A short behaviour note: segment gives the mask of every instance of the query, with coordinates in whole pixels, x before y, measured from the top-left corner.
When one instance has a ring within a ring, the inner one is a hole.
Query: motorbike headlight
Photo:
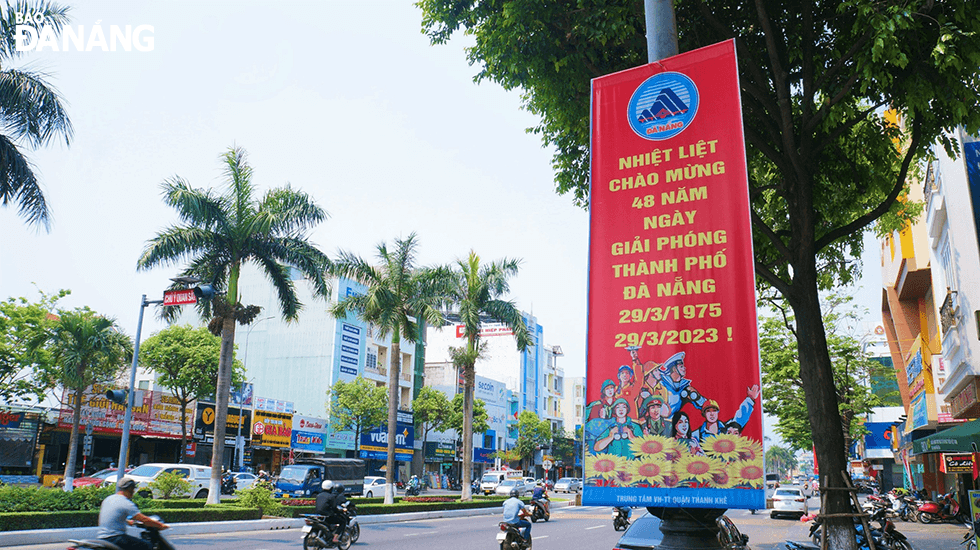
[[[616,519],[618,515],[618,512],[615,510],[613,510],[611,514],[611,518],[614,519]]]

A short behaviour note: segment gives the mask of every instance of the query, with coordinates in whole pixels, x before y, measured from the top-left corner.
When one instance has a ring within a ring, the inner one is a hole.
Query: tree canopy
[[[515,448],[519,457],[526,462],[530,462],[533,458],[535,454],[542,446],[549,445],[552,440],[552,432],[550,423],[546,420],[539,418],[535,413],[525,410],[520,413],[518,417],[518,437]]]
[[[451,407],[449,399],[444,393],[429,386],[423,386],[413,401],[412,406],[417,431],[421,432],[423,445],[426,441],[428,433],[432,431],[442,431],[449,420],[451,413]]]
[[[463,434],[464,419],[463,394],[460,393],[455,395],[451,401],[451,413],[446,424],[447,428],[455,430],[459,437],[462,438]],[[489,418],[484,400],[479,399],[474,399],[473,406],[473,411],[471,419],[472,423],[472,433],[477,434],[485,432],[489,429],[488,418]]]
[[[330,391],[326,407],[331,421],[331,428],[336,431],[352,431],[355,436],[355,452],[359,449],[360,436],[367,431],[382,425],[387,417],[388,405],[388,394],[385,388],[377,385],[363,377],[359,376],[351,382],[336,381]]]
[[[36,302],[29,301],[26,297],[10,298],[0,303],[0,402],[10,402],[30,399],[43,400],[45,392],[53,388],[55,379],[48,374],[53,367],[50,350],[44,347],[36,348],[33,344],[52,328],[57,318],[54,313],[58,300],[71,292],[66,290],[62,290],[53,295],[48,295],[42,292]]]

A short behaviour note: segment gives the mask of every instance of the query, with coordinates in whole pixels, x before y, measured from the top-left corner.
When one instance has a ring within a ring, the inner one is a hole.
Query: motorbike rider
[[[324,480],[321,485],[322,490],[317,496],[315,503],[315,513],[325,517],[325,523],[337,525],[334,533],[333,542],[339,542],[340,537],[344,532],[348,524],[348,517],[340,511],[342,507],[348,500],[343,486],[339,484],[335,484],[332,480]]]
[[[532,501],[537,503],[542,506],[547,514],[550,514],[550,501],[548,497],[547,489],[542,481],[538,481],[532,495]]]
[[[951,517],[952,512],[953,493],[951,489],[950,492],[942,496],[943,504],[941,509],[940,518],[946,518]]]
[[[117,492],[104,499],[100,507],[97,538],[105,540],[125,550],[152,550],[151,545],[145,541],[127,534],[127,525],[139,521],[152,528],[159,530],[168,529],[167,525],[142,514],[132,500],[137,488],[137,483],[131,478],[123,477],[116,482]]]
[[[531,531],[532,523],[526,519],[530,515],[524,507],[524,503],[518,498],[519,492],[515,487],[509,494],[510,498],[504,501],[503,506],[503,521],[518,528],[523,528],[522,536],[529,544],[531,540]]]

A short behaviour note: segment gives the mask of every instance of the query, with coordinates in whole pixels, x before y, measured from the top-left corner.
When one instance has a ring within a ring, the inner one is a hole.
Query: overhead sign
[[[195,304],[197,299],[193,289],[188,289],[186,290],[177,290],[165,291],[163,297],[163,306],[169,306]]]
[[[754,509],[765,507],[759,358],[755,302],[755,279],[745,151],[734,41],[728,41],[593,80],[592,96],[590,249],[587,350],[587,402],[583,504]]]

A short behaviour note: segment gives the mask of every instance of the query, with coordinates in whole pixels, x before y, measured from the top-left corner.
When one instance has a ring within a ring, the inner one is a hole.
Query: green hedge
[[[200,509],[205,507],[206,499],[158,499],[149,501],[141,509],[151,510],[168,509]]]
[[[98,526],[98,511],[48,511],[46,512],[30,512],[0,513],[0,531],[84,527]],[[188,508],[183,509],[145,510],[148,514],[159,515],[166,523],[219,521],[253,520],[262,518],[258,508],[253,509],[219,506],[198,509]]]
[[[447,502],[421,503],[409,502],[397,502],[391,505],[377,504],[365,504],[357,503],[357,510],[359,515],[376,515],[385,514],[465,509],[479,509],[501,507],[503,499],[493,498],[466,502],[459,501]],[[304,514],[314,514],[314,506],[283,506],[285,517],[296,518]],[[530,499],[524,499],[525,503],[530,503]]]

